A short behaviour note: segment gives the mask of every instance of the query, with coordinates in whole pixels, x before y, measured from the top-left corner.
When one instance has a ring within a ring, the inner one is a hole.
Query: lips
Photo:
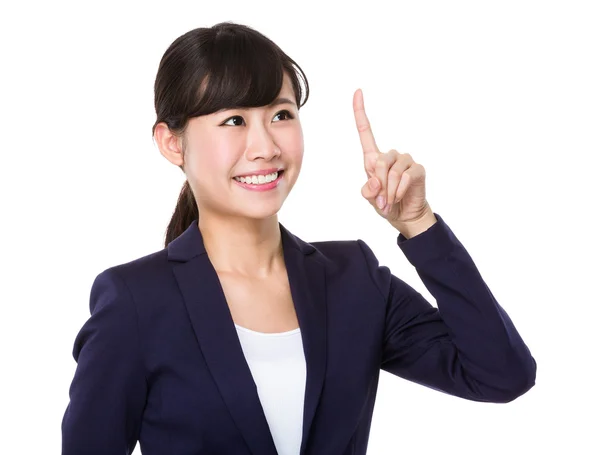
[[[278,187],[283,177],[282,176],[283,171],[277,172],[277,178],[269,182],[257,183],[249,183],[243,182],[237,179],[238,178],[233,178],[235,185],[239,185],[245,189],[254,192],[267,192],[272,190]],[[257,180],[252,178],[251,180]]]

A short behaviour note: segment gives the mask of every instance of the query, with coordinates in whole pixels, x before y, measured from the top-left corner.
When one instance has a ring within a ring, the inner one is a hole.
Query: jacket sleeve
[[[397,243],[437,303],[436,309],[421,294],[390,272],[389,268],[380,265],[373,252],[362,240],[358,242],[366,258],[370,275],[386,303],[386,311],[381,368],[395,375],[445,393],[474,401],[505,403],[512,401],[534,386],[537,366],[536,362],[507,314],[495,299],[466,250],[440,216],[434,213],[437,222],[426,231],[409,239],[399,233]]]
[[[73,351],[74,358],[77,363],[76,371],[69,390],[69,402],[62,420],[62,455],[120,455],[132,453],[138,440],[147,387],[141,356],[136,311],[132,297],[125,283],[113,269],[108,269],[98,275],[93,283],[90,298],[90,316],[76,336]]]

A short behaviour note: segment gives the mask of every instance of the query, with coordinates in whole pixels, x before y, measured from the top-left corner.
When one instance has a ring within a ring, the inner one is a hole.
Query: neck
[[[277,214],[267,218],[258,220],[245,218],[226,219],[219,217],[200,217],[198,227],[202,235],[205,248],[212,264],[217,272],[257,277],[266,277],[280,270],[283,265],[283,253],[281,241],[281,236]]]

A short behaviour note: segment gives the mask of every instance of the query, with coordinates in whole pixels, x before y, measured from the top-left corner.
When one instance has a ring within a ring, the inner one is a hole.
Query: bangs
[[[200,82],[196,98],[198,102],[191,116],[207,115],[224,109],[262,107],[270,104],[278,95],[282,87],[284,73],[283,58],[268,40],[261,40],[242,34],[229,33],[225,30],[220,30],[206,52],[205,71]],[[293,74],[290,74],[298,106],[298,83]]]

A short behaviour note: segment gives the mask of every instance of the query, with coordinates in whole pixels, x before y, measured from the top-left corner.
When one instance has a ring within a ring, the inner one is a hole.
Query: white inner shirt
[[[300,328],[280,333],[261,333],[239,326],[235,324],[244,354],[257,388],[260,401],[276,447],[278,455],[298,455],[300,451],[303,426],[304,403],[306,380],[306,366]]]

